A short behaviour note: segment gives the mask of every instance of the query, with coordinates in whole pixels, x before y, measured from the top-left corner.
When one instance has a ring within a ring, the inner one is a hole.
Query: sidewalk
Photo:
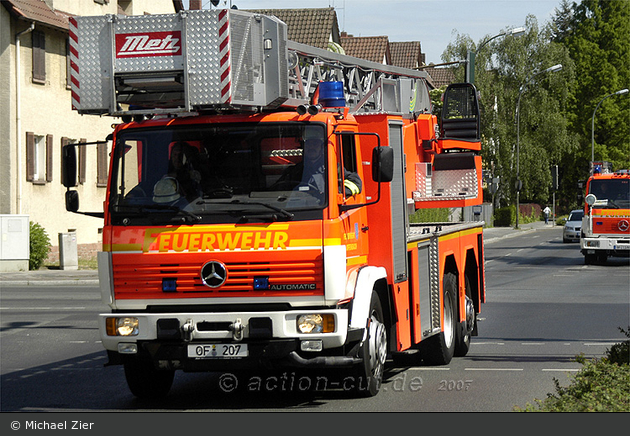
[[[486,244],[494,242],[501,239],[512,237],[528,232],[538,230],[560,228],[558,225],[553,226],[550,220],[549,224],[547,224],[542,221],[535,221],[535,222],[524,224],[519,224],[519,229],[514,229],[514,227],[500,227],[486,228],[483,230],[484,236],[484,241]]]
[[[5,286],[98,286],[98,272],[96,269],[90,270],[72,270],[50,269],[42,268],[42,269],[31,271],[9,272],[0,272],[0,289]]]
[[[36,271],[6,272],[0,272],[0,289],[4,286],[98,286],[98,272],[96,269],[92,270],[72,270],[50,269],[41,269]],[[528,232],[545,229],[550,229],[555,228],[550,224],[546,225],[541,220],[533,223],[521,224],[518,230],[511,227],[497,227],[484,229],[484,240],[487,245],[498,240],[511,237]]]

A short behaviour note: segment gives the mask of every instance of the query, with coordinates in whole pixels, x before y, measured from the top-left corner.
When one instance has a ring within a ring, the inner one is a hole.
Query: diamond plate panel
[[[264,75],[262,37],[262,25],[254,16],[236,13],[230,13],[230,20],[232,63],[233,74],[232,81],[235,102],[263,105],[264,98],[264,87],[265,79]]]
[[[96,17],[77,17],[77,31],[78,45],[80,49],[78,57],[75,61],[78,66],[78,72],[77,76],[79,83],[78,93],[80,100],[77,109],[81,111],[107,112],[113,105],[113,91],[108,84],[112,76],[112,48],[111,19],[105,15]]]
[[[218,10],[207,11],[189,11],[186,18],[185,29],[187,74],[188,72],[189,102],[192,106],[214,104],[221,103],[219,64],[220,66],[219,50]]]
[[[417,190],[413,192],[413,201],[447,200],[473,198],[477,198],[478,194],[478,180],[476,170],[472,169],[433,171],[432,178],[432,182],[429,190],[425,183],[422,179],[422,175],[417,172],[416,177]]]

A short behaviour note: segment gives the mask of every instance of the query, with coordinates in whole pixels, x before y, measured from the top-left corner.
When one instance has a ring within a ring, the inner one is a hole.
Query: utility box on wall
[[[30,247],[30,238],[29,215],[3,215],[0,215],[0,272],[28,271],[29,267]]]

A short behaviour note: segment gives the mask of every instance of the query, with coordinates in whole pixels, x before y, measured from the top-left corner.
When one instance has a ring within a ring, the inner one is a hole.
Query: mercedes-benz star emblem
[[[224,284],[227,278],[227,270],[224,264],[220,262],[216,261],[210,261],[203,266],[201,270],[201,279],[204,284],[209,287],[214,288],[219,287]]]
[[[622,220],[618,222],[618,227],[620,231],[625,232],[630,228],[630,224],[629,223],[627,220]]]

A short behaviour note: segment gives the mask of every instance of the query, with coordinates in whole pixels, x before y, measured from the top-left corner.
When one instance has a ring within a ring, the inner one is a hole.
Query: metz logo
[[[179,43],[181,39],[181,31],[173,31],[171,32],[152,32],[129,34],[116,34],[116,58],[135,57],[162,56],[175,56],[181,54],[181,46]]]

